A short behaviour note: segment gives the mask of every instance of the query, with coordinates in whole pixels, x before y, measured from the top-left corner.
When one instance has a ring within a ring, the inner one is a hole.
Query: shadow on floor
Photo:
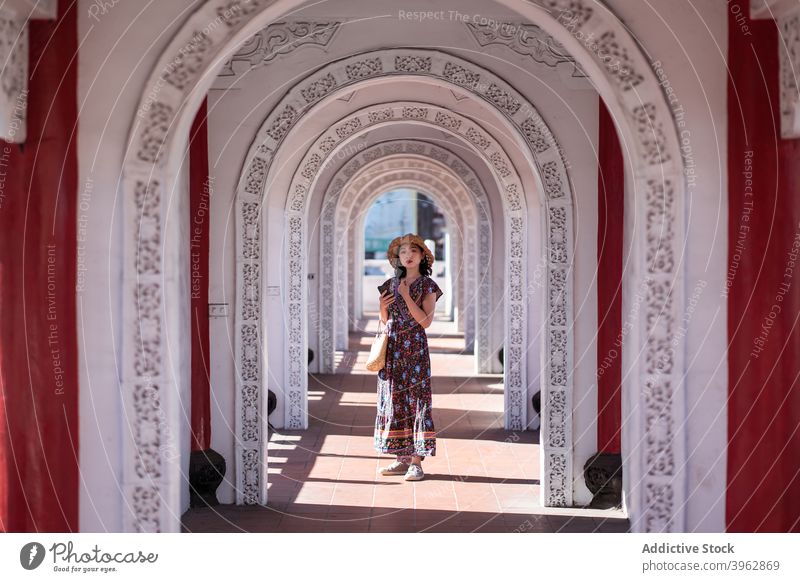
[[[268,502],[266,506],[223,505],[191,509],[182,516],[182,529],[187,532],[623,532],[629,529],[628,521],[621,510],[590,510],[578,508],[545,508],[540,505],[539,431],[512,431],[504,429],[504,399],[501,376],[470,376],[471,356],[431,355],[433,369],[446,372],[433,375],[433,415],[436,433],[436,454],[423,460],[424,480],[409,483],[401,476],[380,476],[379,469],[393,460],[393,455],[384,455],[374,450],[373,439],[377,396],[375,374],[355,373],[309,376],[309,429],[271,431],[268,438]],[[344,353],[352,365],[365,357],[363,345]],[[229,459],[229,480],[235,479]],[[351,333],[351,346],[357,343]]]

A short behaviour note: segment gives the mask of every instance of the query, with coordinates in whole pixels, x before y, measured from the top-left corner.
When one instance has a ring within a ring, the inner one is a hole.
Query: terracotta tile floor
[[[183,517],[183,531],[198,532],[619,532],[628,531],[628,521],[620,510],[560,509],[543,508],[539,502],[539,452],[537,431],[512,432],[502,429],[503,396],[501,375],[474,375],[472,354],[459,354],[464,343],[451,322],[436,321],[428,330],[432,361],[433,411],[437,435],[437,455],[424,459],[425,480],[407,483],[402,476],[379,476],[378,468],[391,462],[394,456],[378,454],[373,448],[376,396],[376,375],[362,370],[377,320],[373,319],[360,322],[365,332],[350,334],[350,351],[338,354],[336,375],[309,375],[309,428],[304,431],[277,430],[270,433],[268,502],[266,507],[225,505],[186,511]]]

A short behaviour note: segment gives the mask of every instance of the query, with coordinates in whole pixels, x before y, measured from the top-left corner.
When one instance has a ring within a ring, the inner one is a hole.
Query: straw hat
[[[420,247],[430,266],[432,266],[434,262],[434,258],[433,254],[418,235],[412,233],[408,233],[395,238],[391,241],[388,247],[387,253],[387,257],[392,267],[397,267],[395,261],[399,259],[398,252],[401,245],[405,243],[414,243]]]

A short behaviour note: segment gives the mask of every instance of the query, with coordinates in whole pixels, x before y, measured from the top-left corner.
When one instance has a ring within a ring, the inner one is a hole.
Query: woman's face
[[[422,252],[417,245],[410,243],[404,243],[399,247],[398,254],[402,266],[408,269],[409,267],[418,266],[423,258]]]

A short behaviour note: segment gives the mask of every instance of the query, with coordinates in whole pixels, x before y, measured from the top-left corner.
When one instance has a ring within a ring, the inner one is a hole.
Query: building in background
[[[411,189],[396,189],[385,193],[376,200],[369,210],[365,222],[365,259],[375,259],[386,258],[386,249],[393,238],[409,232],[417,233],[423,240],[432,240],[434,244],[434,256],[437,261],[445,259],[445,247],[446,221],[441,211],[431,199],[424,194]]]

